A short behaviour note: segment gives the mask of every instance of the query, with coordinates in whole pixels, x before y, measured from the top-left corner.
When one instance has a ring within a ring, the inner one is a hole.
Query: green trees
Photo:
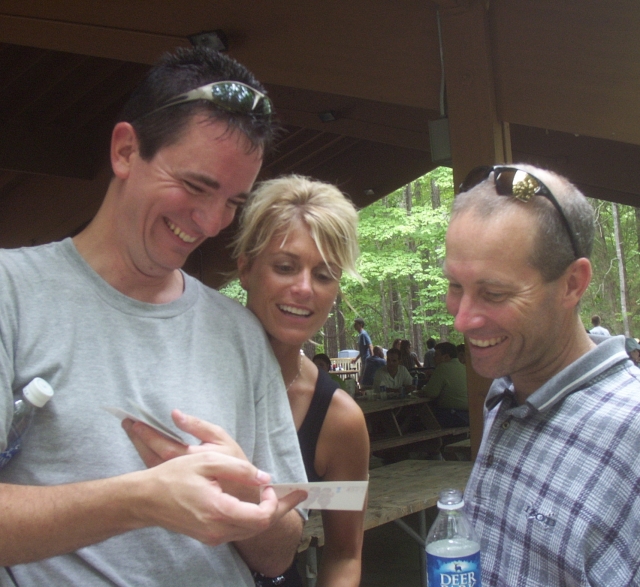
[[[633,207],[596,200],[590,200],[596,213],[596,234],[592,256],[593,274],[592,282],[583,299],[581,310],[583,322],[587,328],[591,327],[590,317],[594,314],[600,315],[603,325],[610,330],[612,334],[625,334],[625,320],[628,324],[629,334],[636,337],[640,336],[640,209]],[[616,229],[616,215],[620,229]]]
[[[359,241],[362,254],[358,266],[363,279],[362,283],[345,278],[342,284],[342,301],[334,316],[342,312],[346,326],[350,328],[355,316],[361,316],[374,343],[389,348],[394,338],[409,338],[412,342],[413,348],[421,357],[424,351],[423,342],[430,336],[462,341],[461,337],[451,329],[452,318],[447,314],[444,299],[447,285],[442,275],[445,235],[454,193],[451,169],[442,167],[433,171],[360,211]],[[325,340],[328,349],[333,351],[331,341]],[[348,338],[353,339],[349,330]]]

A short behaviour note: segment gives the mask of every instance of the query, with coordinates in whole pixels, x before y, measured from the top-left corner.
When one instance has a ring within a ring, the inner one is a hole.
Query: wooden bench
[[[372,453],[387,449],[414,443],[424,441],[456,435],[469,433],[469,427],[459,427],[457,428],[449,428],[433,430],[426,430],[378,440],[372,440],[370,444],[370,452]]]
[[[427,531],[425,510],[436,505],[441,490],[451,487],[463,490],[469,477],[472,466],[471,462],[416,460],[407,460],[370,470],[368,504],[364,522],[365,531],[393,521],[423,546]],[[307,583],[309,587],[314,587],[317,570],[316,547],[324,545],[324,536],[320,511],[312,511],[305,526],[299,552],[307,551]],[[420,533],[416,532],[400,518],[414,513],[419,513],[420,523]],[[421,559],[422,573],[422,585],[426,587],[426,562],[423,554]]]
[[[461,441],[449,444],[445,446],[442,452],[446,460],[471,461],[471,450],[470,439],[462,440]]]

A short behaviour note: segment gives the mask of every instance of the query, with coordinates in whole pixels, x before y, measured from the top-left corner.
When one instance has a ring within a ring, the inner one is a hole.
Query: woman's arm
[[[337,389],[332,400],[319,437],[316,451],[315,470],[327,481],[360,480],[368,480],[369,452],[369,438],[363,413],[359,406],[343,391]],[[318,576],[318,587],[357,587],[360,583],[364,517],[366,507],[360,512],[323,510],[322,514],[325,540]]]

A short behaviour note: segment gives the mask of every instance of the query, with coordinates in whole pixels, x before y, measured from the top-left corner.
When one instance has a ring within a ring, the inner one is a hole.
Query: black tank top
[[[316,472],[314,466],[316,447],[321,428],[334,393],[338,387],[326,371],[318,369],[318,376],[314,393],[308,410],[304,420],[298,431],[298,438],[307,476],[310,482],[321,481],[322,479]],[[283,575],[273,578],[269,578],[259,573],[254,572],[253,576],[256,587],[304,587],[294,559],[294,563]]]
[[[307,413],[303,422],[298,431],[298,438],[305,467],[308,480],[311,482],[321,481],[322,479],[316,472],[314,467],[316,448],[319,435],[334,393],[338,387],[336,383],[325,370],[318,369],[318,376],[314,393]]]

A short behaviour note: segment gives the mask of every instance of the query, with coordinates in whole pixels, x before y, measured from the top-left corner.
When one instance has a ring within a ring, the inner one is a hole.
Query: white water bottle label
[[[438,556],[427,553],[427,565],[428,587],[435,587],[465,586],[470,587],[481,587],[480,564],[480,553],[477,552],[468,556],[454,557],[456,558]]]

